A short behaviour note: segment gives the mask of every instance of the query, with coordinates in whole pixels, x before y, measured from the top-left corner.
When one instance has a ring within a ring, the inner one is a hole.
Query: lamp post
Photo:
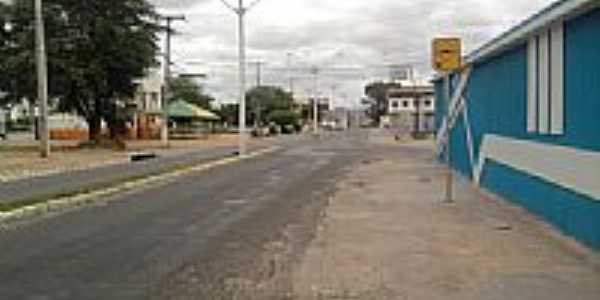
[[[48,122],[48,84],[47,63],[43,14],[42,0],[35,0],[35,21],[36,53],[37,82],[38,92],[38,99],[40,107],[39,131],[40,139],[40,154],[42,158],[48,158],[50,154],[50,150]]]
[[[246,142],[247,138],[246,125],[246,48],[245,17],[247,12],[260,2],[260,0],[256,0],[247,6],[244,6],[243,0],[238,0],[238,5],[234,6],[230,4],[225,0],[220,0],[223,4],[234,12],[238,17],[238,44],[239,74],[239,150],[239,156],[246,156]]]

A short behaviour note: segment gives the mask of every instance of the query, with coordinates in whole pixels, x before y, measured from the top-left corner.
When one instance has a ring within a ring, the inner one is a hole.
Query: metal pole
[[[239,155],[242,156],[246,155],[246,97],[245,93],[246,89],[246,65],[245,34],[245,25],[244,23],[245,9],[243,5],[243,0],[239,0],[239,4],[237,12],[239,21],[239,92],[240,101],[239,114]]]
[[[48,119],[48,94],[47,63],[44,26],[43,17],[43,11],[42,0],[35,0],[35,22],[36,44],[36,55],[38,90],[38,100],[40,103],[40,120],[39,124],[40,144],[40,154],[42,158],[47,158],[50,154]]]
[[[260,125],[261,111],[261,106],[260,99],[255,99],[253,105],[254,103],[254,129],[258,129]],[[258,61],[257,63],[256,61],[256,88],[260,88],[261,86],[261,72],[262,62]]]
[[[169,115],[168,110],[169,102],[171,95],[170,87],[171,73],[171,44],[172,32],[171,27],[173,21],[185,21],[185,15],[177,15],[175,16],[162,16],[166,22],[166,33],[165,48],[164,71],[164,85],[162,98],[162,102],[163,122],[161,130],[161,139],[164,144],[168,146],[169,144]]]
[[[257,87],[260,87],[261,85],[261,81],[262,73],[261,75],[262,62],[258,61],[260,62],[256,62],[256,83]]]
[[[165,47],[164,70],[164,87],[163,91],[162,100],[163,122],[161,130],[161,141],[167,146],[169,142],[169,131],[168,133],[169,120],[168,107],[169,103],[168,99],[170,95],[170,75],[171,53],[171,26],[172,18],[166,16],[166,34]]]
[[[289,52],[287,54],[287,72],[289,88],[289,92],[291,93],[292,97],[294,97],[294,79],[292,75],[292,58],[293,54]]]
[[[450,85],[450,74],[447,74],[444,79],[445,89],[445,95],[447,107],[446,118],[446,124],[447,128],[446,133],[447,133],[445,157],[448,165],[446,180],[446,189],[445,202],[449,203],[453,203],[453,172],[452,167],[451,144],[451,138],[450,115],[451,96]]]
[[[335,95],[337,88],[337,87],[334,83],[331,87],[332,92],[328,104],[329,111],[333,111],[334,109]]]
[[[318,70],[316,67],[313,71],[314,76],[314,80],[313,85],[314,83],[313,92],[314,93],[313,100],[313,128],[315,133],[318,133],[319,130],[318,125],[319,114],[318,87]]]

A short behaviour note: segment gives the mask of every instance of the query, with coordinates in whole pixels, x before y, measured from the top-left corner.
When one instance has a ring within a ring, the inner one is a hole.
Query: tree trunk
[[[99,117],[92,117],[87,120],[89,128],[89,137],[90,141],[92,141],[96,143],[99,143],[101,135],[101,118]]]

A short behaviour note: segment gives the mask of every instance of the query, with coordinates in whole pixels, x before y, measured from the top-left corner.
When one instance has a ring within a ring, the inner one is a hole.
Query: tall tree
[[[266,123],[270,114],[275,111],[288,111],[293,109],[293,96],[280,87],[274,86],[261,86],[259,87],[255,87],[248,91],[246,97],[250,108],[249,113],[249,121],[256,123]]]
[[[203,88],[192,80],[188,78],[175,78],[170,81],[170,90],[172,94],[173,99],[178,100],[183,100],[189,103],[200,107],[206,109],[211,109],[211,104],[215,99],[209,95],[204,92]]]
[[[19,0],[9,4],[0,4],[0,23],[2,39],[0,41],[0,64],[2,71],[0,78],[0,90],[9,93],[4,102],[13,102],[18,101],[22,98],[27,98],[35,103],[37,95],[35,59],[35,31],[33,20],[33,1],[23,1]],[[56,81],[62,65],[57,58],[62,50],[59,43],[60,39],[58,34],[48,34],[47,39],[47,51],[50,58],[48,62],[49,76],[49,93],[51,97],[58,95],[57,89],[58,85]],[[65,23],[61,21],[60,9],[55,5],[45,5],[43,13],[47,31],[51,33],[65,32]]]
[[[238,104],[234,104],[230,103],[232,104],[221,104],[219,108],[216,112],[221,118],[221,120],[229,124],[230,125],[236,125],[238,124],[239,114],[239,106]]]
[[[160,29],[156,23],[157,17],[154,7],[146,0],[44,0],[44,13],[46,25],[50,89],[50,95],[59,100],[58,106],[61,111],[76,112],[87,120],[90,130],[90,138],[95,139],[99,137],[101,120],[106,120],[112,133],[124,123],[120,110],[125,109],[121,99],[132,97],[135,91],[134,80],[143,76],[146,69],[156,64],[157,48],[157,33]],[[9,38],[6,62],[11,73],[16,75],[12,83],[0,83],[0,89],[4,86],[13,94],[34,99],[35,89],[34,79],[33,6],[31,0],[15,0],[10,9],[13,26]]]

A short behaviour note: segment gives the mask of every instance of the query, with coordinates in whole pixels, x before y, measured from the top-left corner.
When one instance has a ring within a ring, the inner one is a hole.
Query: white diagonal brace
[[[440,153],[444,149],[445,143],[447,136],[454,125],[457,117],[463,109],[463,96],[469,81],[472,67],[468,67],[462,71],[460,75],[460,81],[456,90],[455,90],[450,102],[448,109],[447,114],[443,122],[437,137],[438,153]]]

